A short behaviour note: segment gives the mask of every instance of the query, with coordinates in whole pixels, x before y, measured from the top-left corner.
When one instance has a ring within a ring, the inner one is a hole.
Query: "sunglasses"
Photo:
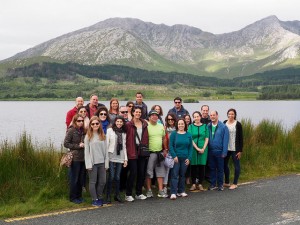
[[[99,113],[100,116],[107,116],[107,114],[105,113]]]
[[[173,102],[176,104],[180,104],[182,102],[178,101],[180,102]]]
[[[97,125],[97,126],[101,123],[91,123],[91,126]]]
[[[132,108],[133,106],[134,105],[129,105],[128,107]]]
[[[84,120],[78,120],[75,122],[84,122]]]
[[[127,112],[129,111],[120,111],[120,113],[125,114],[129,113]]]

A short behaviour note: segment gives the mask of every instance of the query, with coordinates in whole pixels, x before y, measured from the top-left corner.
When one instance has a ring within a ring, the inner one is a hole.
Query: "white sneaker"
[[[144,200],[148,198],[144,195],[142,193],[141,195],[137,195],[136,194],[135,199],[140,200]]]
[[[173,200],[175,200],[177,198],[175,194],[171,194],[171,195],[170,199]]]
[[[187,197],[188,195],[188,194],[184,192],[182,193],[177,193],[177,196],[180,197]]]
[[[132,202],[134,201],[134,198],[131,196],[125,196],[125,201]]]
[[[166,198],[169,196],[162,190],[160,191],[159,191],[157,196],[161,198]]]
[[[153,197],[153,195],[152,190],[148,190],[146,194],[146,197],[149,198]]]

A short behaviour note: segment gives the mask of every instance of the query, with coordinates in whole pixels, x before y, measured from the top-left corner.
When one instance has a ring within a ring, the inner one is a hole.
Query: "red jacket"
[[[75,107],[67,112],[66,119],[66,123],[67,129],[72,121],[74,115],[76,115],[77,111],[76,105]]]
[[[126,123],[126,129],[127,133],[126,138],[126,143],[127,153],[128,159],[137,159],[136,139],[136,137],[135,132],[136,128],[132,120]],[[146,121],[142,119],[140,119],[142,123],[142,134],[141,143],[144,144],[148,145],[149,143],[148,131],[147,127],[148,125]]]

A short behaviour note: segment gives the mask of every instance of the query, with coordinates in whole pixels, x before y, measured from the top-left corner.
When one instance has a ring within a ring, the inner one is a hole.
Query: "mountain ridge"
[[[73,62],[85,65],[98,65],[109,64],[122,65],[151,70],[185,72],[199,75],[212,76],[223,78],[245,76],[268,70],[300,65],[300,25],[300,21],[281,21],[275,16],[269,16],[253,23],[237,31],[217,35],[188,25],[177,24],[170,26],[163,24],[156,24],[132,18],[111,18],[82,29],[65,34],[28,49],[0,62],[2,63],[14,61],[20,63],[25,59],[36,57],[49,57],[56,60]]]

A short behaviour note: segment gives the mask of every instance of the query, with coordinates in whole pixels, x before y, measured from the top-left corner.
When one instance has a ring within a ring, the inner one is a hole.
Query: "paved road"
[[[141,224],[145,225],[156,224],[176,224],[180,225],[184,224],[189,225],[193,224],[212,225],[216,224],[221,225],[243,225],[247,224],[272,225],[279,225],[284,224],[293,225],[300,224],[300,175],[291,175],[265,180],[261,180],[253,183],[242,185],[235,191],[225,190],[223,192],[213,191],[209,191],[198,193],[190,193],[188,198],[177,199],[175,202],[168,199],[148,199],[144,201],[137,201],[133,203],[115,204],[110,207],[100,208],[44,217],[19,221],[14,221],[10,222],[0,221],[0,224],[14,224],[19,225],[24,224],[41,225],[54,225],[58,224],[71,225],[80,224],[84,225],[109,224]]]

